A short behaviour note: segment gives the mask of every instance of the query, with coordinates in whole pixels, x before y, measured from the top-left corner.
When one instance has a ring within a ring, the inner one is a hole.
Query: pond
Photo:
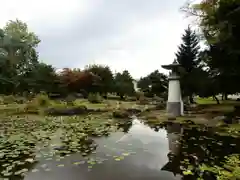
[[[199,173],[197,169],[198,164],[203,163],[211,165],[218,164],[222,161],[227,154],[240,153],[239,139],[231,137],[218,135],[207,128],[194,125],[188,126],[184,126],[180,124],[168,123],[162,124],[148,123],[135,119],[131,121],[124,121],[118,125],[121,130],[111,133],[107,136],[103,137],[94,137],[93,139],[96,144],[95,148],[91,147],[95,151],[90,151],[88,155],[82,156],[77,153],[65,156],[59,157],[43,155],[38,157],[38,161],[32,164],[29,172],[26,173],[25,177],[20,177],[17,179],[34,180],[73,180],[77,179],[88,180],[93,180],[97,179],[110,180],[114,179],[118,180],[122,179],[129,180],[133,179],[148,180],[162,179],[166,180],[197,179]],[[187,167],[191,166],[194,176],[182,175],[182,171]],[[42,152],[42,154],[47,154],[51,152]],[[210,179],[211,175],[207,178]]]

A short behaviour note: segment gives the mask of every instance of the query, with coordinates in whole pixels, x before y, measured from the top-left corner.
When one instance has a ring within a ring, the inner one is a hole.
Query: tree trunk
[[[125,99],[124,95],[120,95],[120,99],[122,100],[126,100]]]
[[[192,95],[191,96],[190,94],[189,99],[190,104],[194,104],[195,103]]]
[[[228,94],[226,92],[224,95],[224,100],[228,100]]]
[[[222,102],[224,99],[224,94],[222,92]]]
[[[220,104],[220,102],[218,98],[214,95],[213,94],[213,99],[216,100],[217,104]]]

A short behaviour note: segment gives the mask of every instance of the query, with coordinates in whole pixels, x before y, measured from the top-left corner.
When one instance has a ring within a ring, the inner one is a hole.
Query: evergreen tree
[[[138,82],[138,87],[144,92],[146,96],[152,97],[155,95],[153,94],[160,96],[167,91],[168,82],[167,79],[167,75],[160,73],[157,69],[146,76],[141,78]]]
[[[179,49],[177,53],[176,54],[176,59],[178,63],[182,65],[183,71],[179,74],[181,74],[181,83],[183,94],[183,95],[187,97],[188,95],[190,103],[193,103],[193,94],[196,93],[197,89],[197,84],[196,78],[198,78],[198,71],[200,64],[200,62],[198,56],[200,47],[198,38],[195,32],[190,29],[192,28],[188,27],[185,31],[184,35],[182,37],[182,43],[179,47]]]
[[[134,95],[135,91],[133,81],[133,79],[129,72],[126,70],[125,69],[122,73],[118,73],[116,74],[114,79],[115,83],[115,92],[119,95],[121,99],[124,99],[125,96],[129,96]]]

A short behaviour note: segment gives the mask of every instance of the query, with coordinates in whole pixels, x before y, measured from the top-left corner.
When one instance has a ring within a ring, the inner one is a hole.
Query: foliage
[[[239,18],[240,12],[240,5],[238,0],[213,0],[204,0],[198,3],[189,3],[184,9],[193,16],[198,17],[198,25],[206,42],[207,47],[205,51],[204,50],[205,56],[203,59],[209,72],[210,76],[214,78],[220,92],[227,98],[227,94],[235,93],[240,91],[238,80],[240,77],[240,66],[239,62],[240,56],[240,48],[239,44],[240,36],[239,37],[240,22]]]
[[[43,93],[39,94],[37,94],[35,98],[32,100],[36,105],[41,107],[45,107],[50,105],[50,100],[47,94]]]
[[[2,98],[2,102],[5,104],[10,104],[15,102],[16,100],[16,99],[13,95],[9,95],[7,96],[3,96]]]
[[[38,37],[32,32],[29,31],[28,28],[27,24],[17,19],[14,21],[8,21],[3,29],[5,42],[3,47],[7,52],[7,58],[10,62],[12,66],[16,67],[17,74],[22,73],[27,69],[31,67],[33,64],[37,63],[38,56],[36,51],[35,49],[39,43],[40,41]]]
[[[49,98],[45,93],[40,93],[42,94],[37,94],[36,97],[35,97],[27,103],[26,104],[24,108],[24,112],[27,113],[39,114],[43,113],[43,108],[45,108],[51,105],[51,102]]]
[[[182,69],[182,71],[180,71],[180,75],[181,79],[180,79],[182,91],[183,91],[183,96],[185,96],[189,97],[189,101],[193,104],[193,94],[198,92],[197,91],[197,83],[198,83],[197,79],[200,78],[199,72],[200,70],[199,65],[200,67],[200,62],[198,56],[200,47],[199,46],[199,41],[195,32],[190,29],[190,27],[188,27],[185,31],[184,35],[182,37],[182,43],[179,47],[179,49],[177,53],[176,54],[176,58],[177,62],[181,65]]]
[[[19,77],[19,81],[20,83],[17,89],[19,93],[20,92],[23,92],[29,90],[34,93],[36,94],[41,92],[42,91],[53,93],[57,91],[56,88],[57,85],[58,87],[58,80],[53,67],[44,63],[37,63],[30,69],[23,74],[22,73]]]
[[[38,160],[43,158],[48,159],[53,159],[53,156],[58,159],[62,159],[67,155],[73,153],[81,153],[84,157],[96,149],[96,145],[93,140],[89,138],[89,135],[96,136],[100,136],[107,135],[111,124],[101,121],[101,123],[95,123],[100,121],[94,117],[87,116],[79,118],[81,117],[73,116],[75,117],[57,118],[45,118],[40,120],[24,117],[13,117],[5,119],[1,119],[1,131],[2,133],[0,137],[0,174],[1,178],[14,179],[18,177],[24,177],[25,174],[32,169],[34,165]],[[60,144],[53,144],[51,138],[57,135],[63,143]],[[50,152],[46,153],[46,147],[52,147]],[[62,131],[57,132],[60,128]],[[31,170],[36,172],[36,169]]]
[[[159,95],[164,92],[166,92],[167,88],[167,76],[161,73],[157,70],[154,71],[145,77],[141,78],[140,79],[138,82],[138,87],[143,91],[145,95],[149,97],[153,97],[155,95],[153,94]]]
[[[1,142],[0,147],[0,160],[1,168],[0,166],[1,175],[5,177],[14,177],[23,175],[29,170],[24,167],[31,165],[29,164],[31,164],[35,163],[34,158],[34,144],[32,140],[28,138],[26,134],[21,133],[17,135],[13,135],[7,138],[5,137],[0,137]]]
[[[101,103],[102,101],[102,99],[100,95],[98,94],[100,93],[90,93],[88,96],[88,101],[92,103]]]
[[[139,104],[143,105],[148,104],[148,101],[143,92],[139,92],[139,95],[138,100]]]
[[[98,87],[98,82],[100,79],[98,76],[93,74],[93,73],[86,71],[82,71],[79,69],[73,69],[65,68],[60,72],[59,77],[61,86],[60,84],[60,87],[64,89],[67,93],[74,92],[79,92],[83,91],[90,92],[96,92]]]
[[[51,82],[54,82],[52,77],[54,72],[53,68],[43,63],[38,63],[38,57],[37,53],[35,49],[40,41],[36,35],[28,30],[27,24],[19,20],[14,21],[9,21],[3,29],[0,44],[0,49],[4,57],[1,61],[1,67],[0,69],[1,73],[0,84],[4,87],[1,90],[3,94],[16,93],[22,92],[29,89],[33,91],[49,90],[49,88],[45,89],[46,87],[51,85]]]
[[[14,20],[11,20],[8,22],[7,23],[3,29],[7,36],[8,36],[16,40],[20,40],[28,43],[31,47],[35,47],[40,43],[40,39],[36,36],[36,34],[32,32],[29,32],[27,24],[23,22],[18,19]]]
[[[236,154],[235,154],[225,157],[225,162],[223,162],[223,167],[217,166],[210,167],[204,164],[200,166],[201,171],[208,171],[213,173],[217,176],[217,180],[227,180],[231,179],[235,180],[240,179],[240,156]]]
[[[114,110],[112,114],[114,118],[124,119],[128,119],[130,116],[130,115],[127,111],[123,110],[115,110],[115,112]]]
[[[124,99],[124,96],[130,96],[134,95],[135,91],[133,81],[133,79],[130,74],[127,70],[125,70],[121,73],[116,73],[115,77],[114,78],[114,92],[115,92],[122,98],[120,99]]]
[[[98,92],[100,92],[102,94],[108,95],[106,94],[109,93],[113,92],[113,78],[114,80],[113,74],[111,70],[108,66],[98,65],[94,64],[96,65],[90,65],[85,68],[86,73],[87,72],[90,72],[100,77],[100,81],[99,83],[101,87],[100,88]]]
[[[17,19],[16,20],[7,22],[4,28],[0,30],[0,82],[1,88],[0,93],[5,95],[16,94],[20,95],[26,92],[28,93],[37,94],[43,91],[49,94],[59,95],[57,97],[63,97],[73,93],[83,93],[84,98],[87,98],[89,93],[98,93],[106,99],[108,93],[116,93],[122,97],[134,95],[134,87],[132,81],[133,80],[129,72],[125,71],[114,76],[111,70],[108,66],[94,64],[87,66],[84,70],[64,68],[58,74],[52,66],[39,61],[39,55],[38,57],[37,47],[40,42],[40,40],[37,35],[29,30],[27,24]]]

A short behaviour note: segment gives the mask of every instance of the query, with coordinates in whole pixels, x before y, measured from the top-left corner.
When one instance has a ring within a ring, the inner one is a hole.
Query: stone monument
[[[170,116],[174,116],[175,117],[183,115],[183,104],[181,95],[180,80],[179,82],[180,77],[178,73],[178,71],[181,65],[176,62],[178,61],[174,60],[175,61],[171,64],[162,66],[164,69],[171,70],[169,77],[168,94],[167,110],[167,114]]]

